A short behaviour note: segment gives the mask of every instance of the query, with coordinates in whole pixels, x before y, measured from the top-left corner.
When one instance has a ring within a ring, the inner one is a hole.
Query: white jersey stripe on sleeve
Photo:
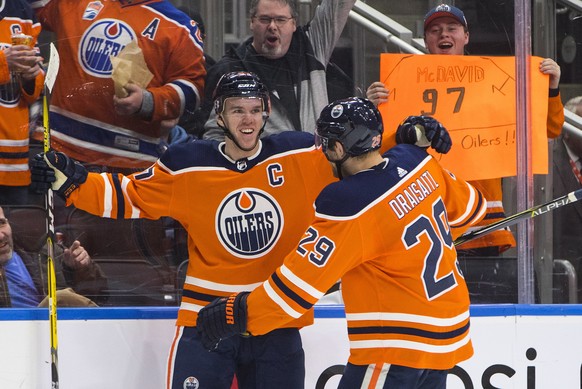
[[[130,197],[127,193],[127,186],[131,181],[128,177],[123,176],[121,183],[121,187],[123,192],[123,196],[129,203],[132,209],[131,216],[132,219],[139,218],[140,216],[140,210],[136,207],[133,204]]]
[[[326,293],[318,290],[294,274],[289,268],[284,265],[280,267],[281,274],[285,276],[289,281],[302,290],[317,300],[321,299]]]
[[[110,218],[112,213],[112,201],[111,201],[113,190],[108,178],[107,173],[101,173],[100,175],[104,182],[104,187],[105,187],[103,197],[104,206],[103,211],[102,217]]]
[[[235,293],[249,291],[253,290],[262,284],[261,282],[252,284],[236,285],[230,284],[226,284],[218,283],[194,277],[188,275],[185,280],[185,285],[189,285],[198,287],[210,290],[222,292]]]
[[[263,283],[263,286],[268,296],[288,315],[295,319],[299,318],[303,314],[296,311],[291,307],[278,295],[270,284],[268,280]]]
[[[464,223],[473,211],[473,209],[477,196],[476,189],[470,185],[466,184],[468,187],[470,192],[470,196],[467,202],[467,206],[464,213],[458,218],[454,220],[449,221],[449,224],[452,226],[458,225]]]

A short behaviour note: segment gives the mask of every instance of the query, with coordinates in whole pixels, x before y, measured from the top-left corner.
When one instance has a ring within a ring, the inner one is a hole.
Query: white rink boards
[[[474,358],[457,366],[448,379],[448,389],[475,388],[582,388],[582,305],[477,305],[472,307],[471,332],[476,352]],[[168,348],[173,335],[177,307],[142,307],[135,308],[60,308],[58,312],[59,370],[61,389],[123,389],[128,388],[163,389]],[[0,389],[50,389],[50,366],[48,313],[46,309],[0,309]],[[331,389],[337,386],[342,365],[346,362],[349,351],[342,306],[317,306],[316,311],[316,324],[302,330],[306,355],[306,389]]]

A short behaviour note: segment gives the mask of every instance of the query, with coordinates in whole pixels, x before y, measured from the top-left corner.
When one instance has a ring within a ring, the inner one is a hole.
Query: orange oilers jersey
[[[314,221],[306,231],[293,252],[286,257],[284,263],[261,287],[254,290],[248,297],[248,331],[257,335],[266,333],[300,316],[315,303],[341,277],[350,346],[349,362],[360,365],[383,362],[417,368],[448,369],[471,356],[473,351],[469,333],[469,295],[464,279],[457,265],[457,258],[453,241],[472,224],[480,220],[485,212],[485,200],[478,190],[444,170],[423,149],[409,145],[399,145],[385,154],[386,159],[382,164],[327,186],[317,198]]]
[[[286,132],[262,139],[260,150],[251,158],[232,161],[224,155],[217,141],[196,141],[170,147],[158,162],[145,171],[129,176],[90,173],[87,181],[68,199],[78,207],[97,215],[115,218],[157,218],[168,215],[180,222],[188,232],[189,262],[177,324],[187,326],[195,326],[198,311],[213,299],[239,291],[250,291],[260,285],[282,262],[286,254],[292,250],[311,221],[314,200],[323,187],[334,180],[330,166],[321,151],[314,149],[313,134],[298,132]],[[311,324],[313,317],[311,313],[287,326],[300,326]]]
[[[186,108],[193,111],[199,103],[204,86],[205,71],[202,40],[196,23],[165,0],[134,1],[125,5],[117,1],[65,0],[49,0],[32,2],[43,28],[54,32],[60,56],[60,69],[52,95],[50,116],[53,147],[80,161],[109,166],[147,168],[160,156],[160,143],[167,140],[160,126],[161,120],[178,118]],[[147,87],[153,98],[153,116],[150,121],[141,118],[137,115],[125,116],[116,114],[113,105],[114,86],[111,78],[112,70],[110,56],[117,56],[130,41],[138,42],[153,78]]]
[[[19,33],[32,36],[35,45],[42,26],[34,20],[34,15],[23,0],[11,0],[3,2],[0,12],[0,185],[13,186],[25,186],[30,184],[30,174],[28,161],[29,141],[29,105],[39,98],[42,91],[44,80],[44,74],[38,75],[34,83],[34,91],[30,95],[22,88],[19,77],[9,71],[7,62],[3,50],[12,45],[11,35]]]

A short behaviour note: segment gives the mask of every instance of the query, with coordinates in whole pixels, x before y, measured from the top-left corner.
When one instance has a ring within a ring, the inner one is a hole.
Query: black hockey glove
[[[249,292],[240,292],[227,297],[216,299],[199,311],[197,321],[197,328],[200,335],[203,346],[210,351],[216,349],[221,339],[227,338],[239,334],[245,334],[247,326],[247,300]]]
[[[31,163],[31,187],[39,193],[45,193],[50,187],[65,199],[87,179],[87,170],[82,165],[60,152],[49,151],[47,154],[40,153],[35,156]]]
[[[399,126],[396,133],[396,142],[399,144],[403,143],[416,145],[420,147],[426,147],[430,146],[438,152],[444,154],[448,153],[452,145],[452,141],[449,134],[448,130],[435,119],[428,116],[408,116]]]

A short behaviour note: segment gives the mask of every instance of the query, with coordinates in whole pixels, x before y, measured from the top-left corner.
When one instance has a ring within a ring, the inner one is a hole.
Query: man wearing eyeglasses
[[[263,136],[290,130],[313,132],[316,119],[321,111],[328,103],[328,94],[326,82],[326,69],[335,46],[345,25],[355,0],[323,0],[316,10],[313,18],[307,26],[297,26],[298,8],[297,0],[252,0],[249,13],[252,36],[237,47],[229,50],[218,63],[209,69],[206,82],[206,98],[211,100],[211,95],[219,79],[223,74],[233,71],[249,71],[258,75],[270,92],[272,107],[271,115],[264,131]],[[221,140],[225,135],[216,122],[216,113],[210,112],[205,127],[204,138]]]

